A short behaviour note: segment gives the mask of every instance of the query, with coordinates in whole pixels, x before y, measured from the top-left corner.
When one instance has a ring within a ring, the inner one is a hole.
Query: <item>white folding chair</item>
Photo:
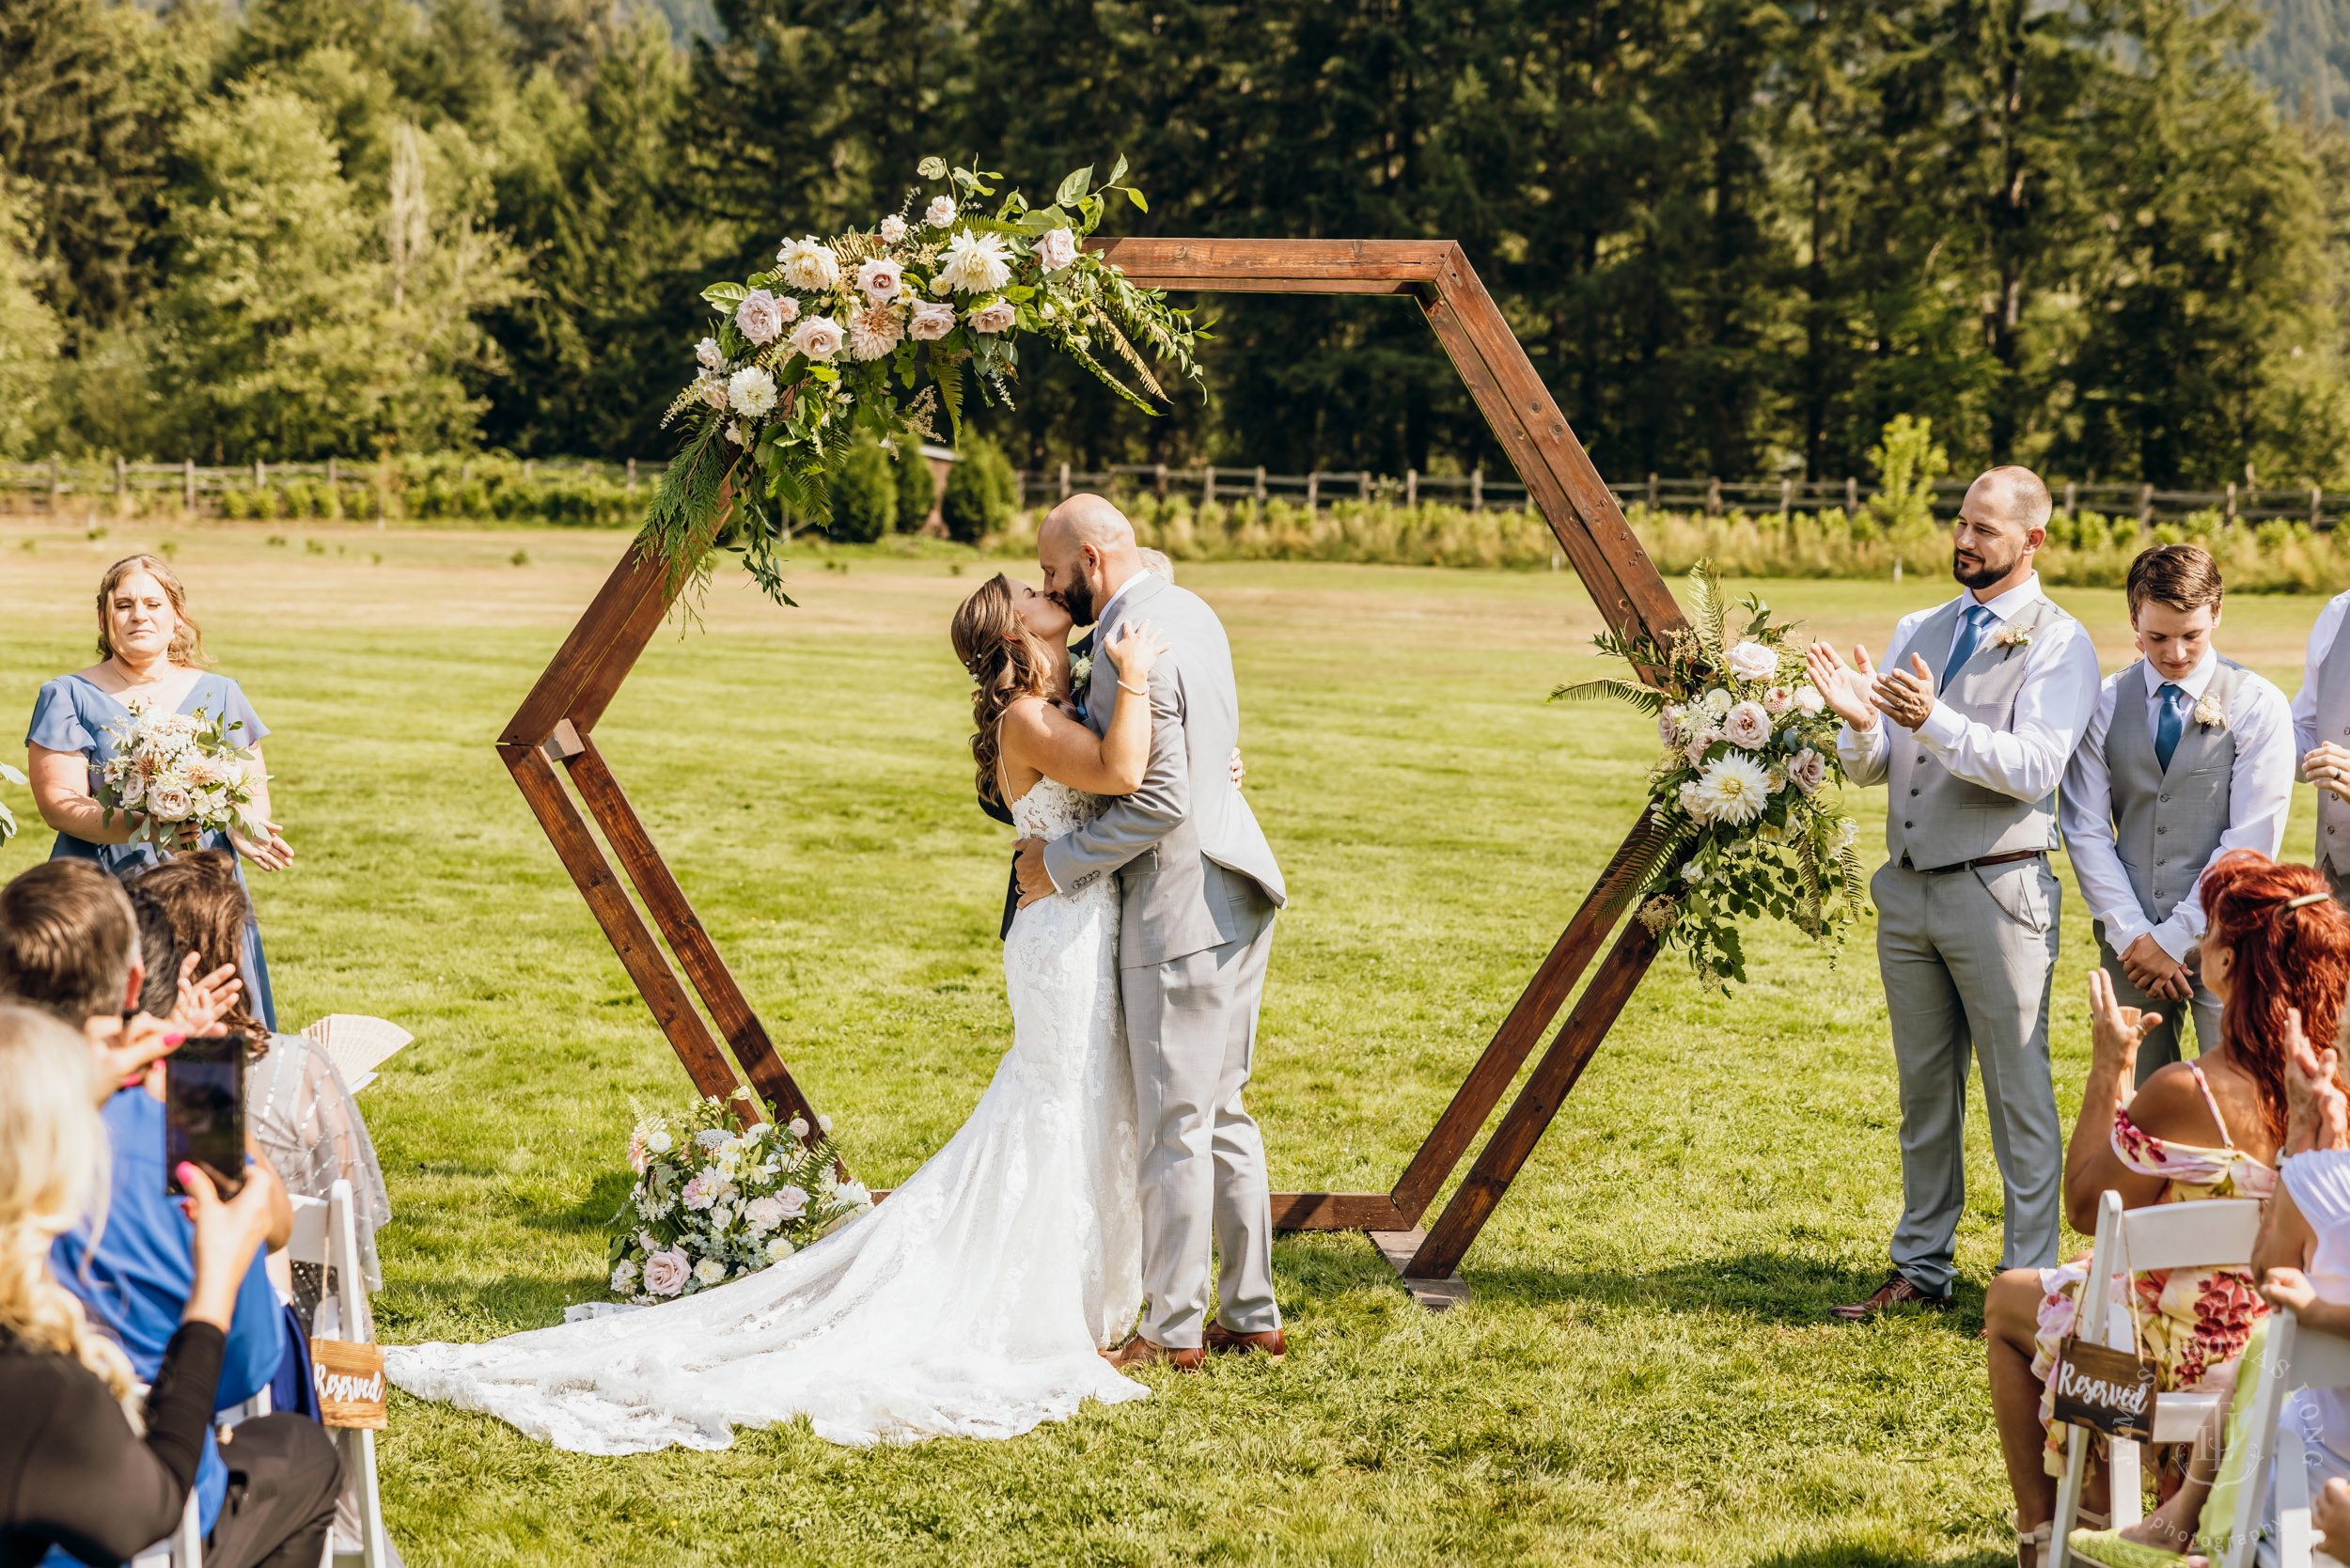
[[[2282,1418],[2288,1395],[2303,1388],[2350,1388],[2350,1340],[2301,1325],[2292,1309],[2279,1308],[2269,1317],[2266,1346],[2260,1382],[2243,1440],[2247,1449],[2225,1568],[2251,1568],[2265,1494],[2267,1467],[2273,1460],[2279,1512],[2277,1550],[2281,1568],[2311,1568],[2332,1560],[2312,1548],[2304,1442],[2301,1433]]]
[[[294,1228],[286,1251],[290,1260],[326,1269],[334,1289],[323,1292],[315,1337],[372,1344],[372,1319],[357,1248],[352,1187],[348,1180],[337,1180],[327,1200],[293,1198]],[[324,1568],[387,1568],[386,1537],[382,1516],[373,1431],[351,1428],[333,1433],[343,1453],[346,1469],[356,1482],[361,1550],[355,1554],[336,1552],[331,1532]]]
[[[2260,1225],[2261,1202],[2244,1199],[2181,1201],[2124,1210],[2116,1192],[2103,1193],[2089,1274],[2082,1283],[2075,1327],[2076,1336],[2135,1355],[2138,1341],[2126,1297],[2132,1277],[2157,1269],[2248,1266]],[[2077,1522],[2090,1446],[2090,1432],[2076,1425],[2069,1432],[2065,1470],[2060,1485],[2054,1532],[2045,1560],[2051,1568],[2063,1568],[2070,1560],[2068,1536]],[[2154,1443],[2191,1442],[2226,1396],[2183,1391],[2158,1393],[2152,1421]],[[2110,1524],[2116,1529],[2137,1524],[2143,1514],[2138,1442],[2117,1438],[2109,1440]],[[2114,1279],[2123,1281],[2124,1303],[2114,1303]]]
[[[201,1568],[203,1537],[199,1500],[196,1488],[192,1484],[184,1500],[180,1520],[171,1535],[144,1550],[132,1560],[131,1568]],[[139,1385],[137,1391],[143,1403],[149,1389],[147,1385]]]

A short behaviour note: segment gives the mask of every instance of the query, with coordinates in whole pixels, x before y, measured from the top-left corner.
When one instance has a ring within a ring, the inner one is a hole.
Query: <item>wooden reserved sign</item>
[[[387,1426],[384,1351],[378,1344],[313,1338],[310,1342],[314,1382],[320,1404],[321,1424],[330,1428],[384,1430]]]
[[[2057,1421],[2092,1427],[2113,1437],[2151,1441],[2157,1375],[2153,1361],[2071,1337],[2062,1342],[2055,1379],[2053,1417]]]

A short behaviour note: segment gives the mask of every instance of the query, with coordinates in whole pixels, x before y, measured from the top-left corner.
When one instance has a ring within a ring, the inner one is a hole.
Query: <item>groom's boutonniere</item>
[[[1069,667],[1073,691],[1082,692],[1089,682],[1093,666],[1093,656],[1089,652],[1073,657]]]
[[[2224,730],[2227,727],[2227,704],[2217,690],[2207,690],[2192,710],[2191,718],[2200,726],[2207,728],[2216,727]]]
[[[2002,621],[1990,639],[1995,646],[2005,648],[2028,647],[2031,640],[2031,634],[2029,629],[2015,622]]]

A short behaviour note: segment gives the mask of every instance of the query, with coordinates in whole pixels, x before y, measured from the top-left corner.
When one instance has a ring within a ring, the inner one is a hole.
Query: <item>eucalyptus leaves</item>
[[[784,241],[772,271],[707,287],[701,297],[722,314],[695,351],[699,372],[675,398],[666,417],[688,428],[650,509],[638,543],[681,580],[706,572],[717,515],[731,498],[727,540],[769,595],[788,604],[775,551],[787,515],[826,513],[829,478],[860,431],[895,444],[943,439],[938,421],[959,441],[968,398],[1010,403],[1023,337],[1037,339],[1081,364],[1115,394],[1154,415],[1168,398],[1152,365],[1162,362],[1197,384],[1203,379],[1193,348],[1206,334],[1159,291],[1140,289],[1081,243],[1097,229],[1113,196],[1148,211],[1122,157],[1098,187],[1089,165],[1064,178],[1050,206],[1031,207],[1017,190],[994,202],[1000,174],[947,165],[934,156],[918,165],[920,179],[948,188],[926,198],[919,185],[870,230]]]

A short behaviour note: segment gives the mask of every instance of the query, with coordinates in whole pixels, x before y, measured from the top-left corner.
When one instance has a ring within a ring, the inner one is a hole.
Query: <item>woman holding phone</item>
[[[31,785],[41,819],[59,833],[51,856],[90,859],[118,877],[127,877],[164,857],[151,843],[129,841],[139,823],[121,810],[110,821],[95,794],[103,768],[116,753],[116,732],[128,729],[134,701],[183,714],[216,713],[230,740],[252,750],[261,781],[254,802],[267,827],[265,840],[255,841],[234,832],[213,832],[183,847],[222,849],[264,870],[290,866],[293,855],[273,822],[259,742],[269,733],[234,680],[208,670],[200,629],[188,612],[185,588],[165,561],[139,554],[114,563],[102,577],[97,599],[100,664],[50,681],[40,688],[26,738]],[[240,961],[247,1007],[266,1028],[275,1030],[274,1000],[257,920],[248,922]]]

